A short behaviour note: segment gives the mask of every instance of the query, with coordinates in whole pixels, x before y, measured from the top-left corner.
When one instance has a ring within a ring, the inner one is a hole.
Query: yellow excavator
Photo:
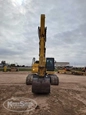
[[[34,61],[34,63],[32,65],[32,74],[29,74],[26,78],[26,84],[28,85],[32,84],[32,92],[35,93],[50,93],[50,85],[57,85],[59,84],[59,80],[58,76],[54,74],[54,68],[55,70],[54,62],[54,58],[50,57],[45,58],[47,57],[45,56],[46,52],[46,46],[45,48],[46,44],[45,45],[46,41],[46,33],[47,27],[45,27],[45,15],[43,14],[41,14],[40,25],[40,27],[38,27],[39,45],[39,61]]]

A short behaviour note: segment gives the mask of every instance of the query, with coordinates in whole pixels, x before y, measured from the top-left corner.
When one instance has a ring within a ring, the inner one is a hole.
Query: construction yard
[[[75,75],[57,74],[59,78],[60,84],[59,82],[59,86],[51,86],[51,93],[47,95],[42,94],[38,95],[39,94],[33,94],[31,90],[31,85],[27,85],[25,84],[26,78],[29,73],[30,72],[0,72],[0,115],[86,115],[86,76],[76,75]],[[4,100],[5,102],[8,98],[9,99],[13,97],[19,97],[30,98],[36,101],[37,103],[37,107],[34,111],[28,112],[13,112],[6,110],[3,106]]]

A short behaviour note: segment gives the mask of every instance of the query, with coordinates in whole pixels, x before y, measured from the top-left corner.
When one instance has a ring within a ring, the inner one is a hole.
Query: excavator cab
[[[54,71],[55,68],[54,63],[54,58],[46,58],[46,71]]]

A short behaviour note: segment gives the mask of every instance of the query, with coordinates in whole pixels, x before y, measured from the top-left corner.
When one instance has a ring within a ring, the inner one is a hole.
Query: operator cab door
[[[54,64],[54,58],[46,58],[46,70],[49,71],[54,71],[54,67],[55,69]]]

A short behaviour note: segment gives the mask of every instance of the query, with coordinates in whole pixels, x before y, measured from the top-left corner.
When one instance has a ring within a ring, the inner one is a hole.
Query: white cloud
[[[38,48],[39,43],[37,28],[39,26],[40,22],[40,15],[41,13],[45,13],[46,17],[47,35],[47,56],[56,57],[54,58],[58,61],[68,61],[73,64],[75,63],[80,65],[86,65],[86,59],[85,61],[86,55],[85,56],[86,52],[85,53],[86,45],[86,31],[85,33],[86,27],[86,12],[85,14],[86,6],[86,1],[84,0],[83,1],[79,0],[54,0],[47,0],[46,2],[38,0],[34,1],[30,0],[5,0],[1,0],[0,3],[0,61],[4,59],[5,60],[9,62],[14,62],[14,61],[20,64],[29,64],[33,63],[31,61],[33,57],[39,58],[38,57],[39,53]]]

